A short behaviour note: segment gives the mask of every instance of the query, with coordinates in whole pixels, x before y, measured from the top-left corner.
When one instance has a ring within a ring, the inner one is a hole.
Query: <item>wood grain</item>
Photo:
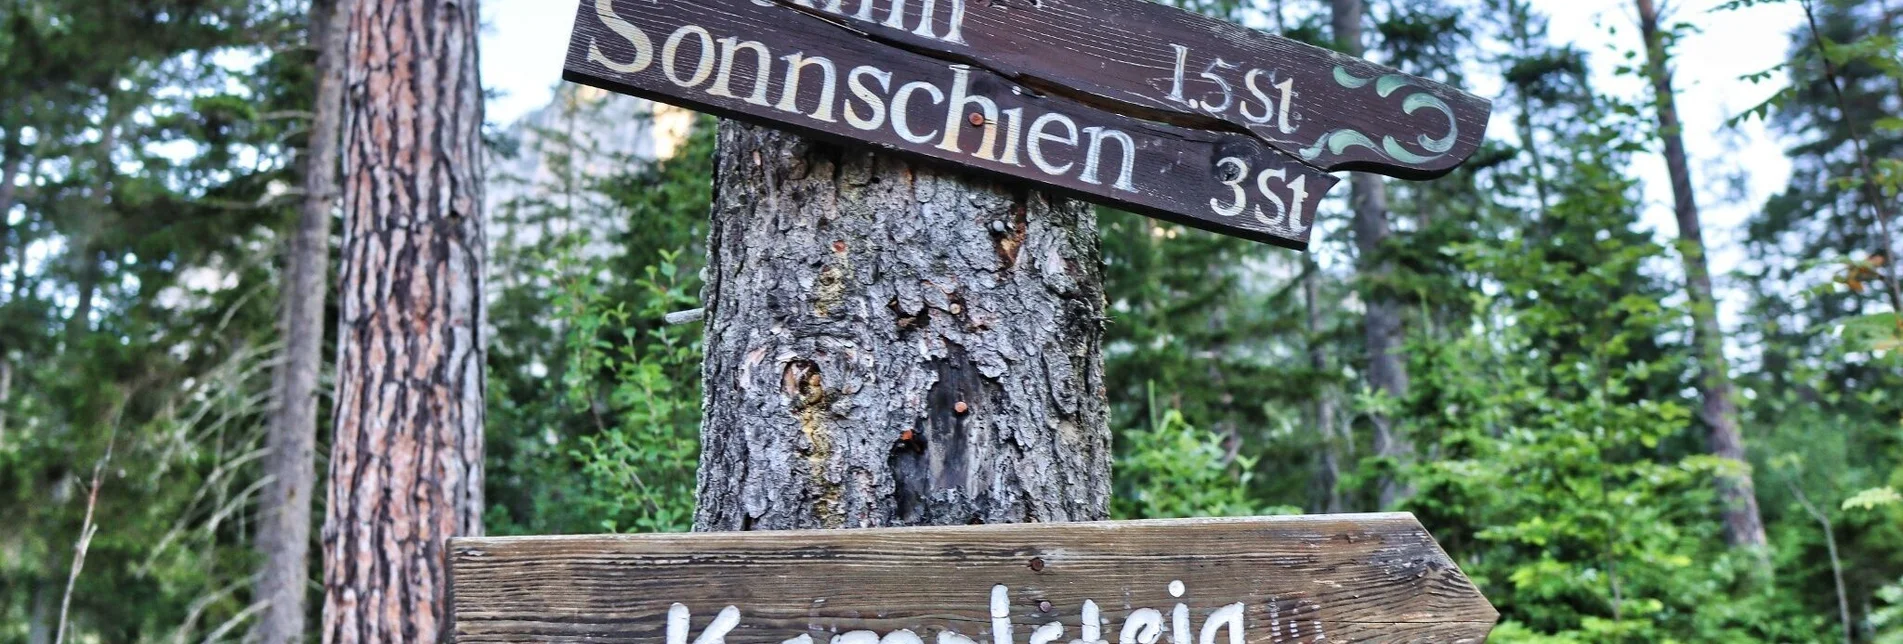
[[[770,0],[790,9],[825,16],[858,33],[938,57],[972,61],[1005,77],[1121,111],[1209,128],[1252,132],[1276,148],[1328,171],[1359,170],[1416,180],[1439,177],[1461,164],[1479,148],[1488,124],[1492,102],[1452,87],[1354,57],[1148,0],[970,0],[962,5],[961,43],[923,36],[916,29],[887,26],[891,0],[874,0],[873,20],[857,20],[860,0],[845,1],[837,12],[813,0]],[[1279,104],[1278,82],[1292,81],[1293,99],[1286,129],[1280,118],[1261,120],[1266,102],[1247,91],[1248,72],[1260,69],[1256,87]],[[952,14],[942,8],[957,0],[895,0],[905,5],[904,16],[920,16],[927,2],[939,8],[931,34],[944,35]],[[1421,143],[1452,135],[1448,148],[1436,152]],[[1351,132],[1363,134],[1371,145],[1353,145]],[[1232,100],[1216,100],[1227,84]],[[1388,153],[1390,142],[1405,153],[1399,157]],[[1255,114],[1244,114],[1241,104],[1252,103]],[[1179,46],[1182,86],[1178,91]],[[1446,111],[1426,106],[1437,100]]]
[[[1271,147],[1239,127],[1224,131],[1185,127],[1115,112],[1007,79],[980,66],[931,56],[864,36],[820,15],[759,0],[588,0],[581,3],[563,75],[568,80],[842,143],[865,145],[1023,181],[1070,196],[1216,232],[1297,249],[1306,249],[1316,204],[1339,180]],[[869,75],[858,79],[890,112],[874,129],[853,126],[848,111],[870,120],[873,109],[850,85],[853,71],[864,65],[892,76],[886,84]],[[1040,169],[1030,151],[1038,117],[1059,114],[1073,124],[1050,123],[1045,132],[1061,139],[1075,132],[1075,143],[1043,140],[1049,169]],[[996,115],[988,119],[981,104],[957,111],[951,107],[957,75],[965,74],[968,94],[994,102]],[[820,67],[803,67],[796,76],[787,55],[826,58],[836,69],[833,95],[827,97]],[[1086,153],[1092,129],[1128,135],[1129,144],[1105,136],[1095,174]],[[754,50],[705,45],[731,38],[733,44],[758,43],[769,53],[764,80]],[[897,108],[900,89],[915,82],[932,85],[910,92],[905,111]],[[1118,186],[1126,148],[1134,148],[1128,183]],[[894,120],[903,111],[913,138],[899,131]],[[987,132],[997,137],[989,155],[979,153]],[[788,78],[799,78],[790,103],[785,102]],[[941,136],[958,129],[953,146],[946,147]]]
[[[929,641],[948,628],[980,642],[992,642],[990,599],[995,584],[1008,587],[1014,642],[1026,642],[1035,626],[1055,621],[1066,625],[1061,643],[1079,637],[1080,607],[1087,598],[1101,607],[1104,640],[1118,642],[1124,620],[1134,609],[1155,608],[1168,618],[1178,601],[1188,605],[1193,636],[1214,609],[1243,601],[1246,642],[1252,644],[1331,641],[1484,641],[1498,614],[1410,514],[1320,516],[849,530],[575,537],[460,538],[450,544],[455,635],[462,642],[582,641],[601,642],[664,641],[669,607],[678,601],[692,611],[692,640],[724,606],[737,606],[743,617],[726,639],[737,644],[777,644],[806,633],[822,644],[837,634],[861,629],[885,633],[907,628]],[[1179,601],[1170,595],[1171,581],[1182,581],[1187,590]]]

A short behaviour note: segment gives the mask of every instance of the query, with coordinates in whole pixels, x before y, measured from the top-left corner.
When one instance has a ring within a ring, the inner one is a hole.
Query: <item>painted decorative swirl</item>
[[[1458,126],[1451,108],[1442,98],[1422,90],[1403,99],[1402,112],[1411,115],[1423,108],[1429,108],[1440,112],[1447,117],[1448,131],[1443,137],[1436,139],[1424,134],[1418,136],[1417,145],[1425,152],[1416,152],[1408,149],[1392,136],[1385,136],[1378,146],[1368,135],[1350,128],[1339,129],[1324,134],[1312,145],[1300,151],[1302,158],[1311,162],[1323,156],[1324,151],[1331,156],[1339,156],[1347,150],[1358,147],[1371,149],[1394,162],[1417,165],[1428,163],[1443,157],[1452,149],[1458,134]],[[1376,78],[1360,78],[1353,75],[1344,67],[1337,66],[1333,75],[1335,81],[1346,89],[1361,89],[1372,83],[1378,96],[1386,98],[1402,87],[1414,86],[1415,80],[1408,76],[1397,74],[1384,75]]]

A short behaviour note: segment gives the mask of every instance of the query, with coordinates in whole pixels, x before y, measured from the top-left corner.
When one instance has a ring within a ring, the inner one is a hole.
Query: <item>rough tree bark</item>
[[[1383,257],[1382,247],[1391,235],[1387,195],[1384,181],[1380,176],[1354,172],[1350,178],[1354,236],[1360,261],[1358,269],[1365,304],[1364,329],[1368,358],[1367,379],[1370,387],[1396,400],[1405,399],[1409,379],[1402,349],[1402,304],[1389,292],[1386,284],[1393,269]],[[1331,18],[1334,37],[1345,54],[1358,57],[1365,54],[1362,23],[1365,8],[1362,0],[1331,0]],[[1370,419],[1374,429],[1373,444],[1375,455],[1402,464],[1412,459],[1412,445],[1396,431],[1394,419],[1376,412]],[[1412,494],[1405,483],[1389,473],[1383,473],[1377,480],[1378,509],[1390,509]]]
[[[1107,517],[1111,458],[1100,353],[1104,305],[1098,234],[1090,207],[1004,184],[729,122],[722,124],[708,267],[703,447],[695,528],[702,531],[1091,520]]]
[[[344,219],[336,393],[327,518],[323,529],[325,598],[323,632],[324,642],[438,641],[446,622],[446,539],[481,533],[484,328],[481,140],[482,97],[477,68],[477,3],[453,0],[354,0],[347,2],[343,165]]]
[[[304,641],[312,490],[315,484],[315,438],[328,280],[330,221],[336,196],[337,148],[341,118],[344,33],[338,27],[338,0],[314,0],[310,7],[309,41],[317,53],[315,68],[316,83],[310,137],[302,160],[305,195],[288,248],[281,295],[279,327],[284,339],[283,357],[274,375],[274,406],[269,423],[264,474],[270,481],[263,490],[255,545],[262,558],[254,589],[254,600],[265,605],[252,628],[251,641],[296,643]]]
[[[1679,248],[1686,270],[1686,287],[1694,328],[1694,342],[1701,371],[1697,388],[1703,401],[1699,416],[1709,431],[1709,446],[1713,455],[1735,462],[1738,474],[1718,476],[1717,483],[1729,545],[1761,549],[1767,542],[1740,429],[1738,409],[1723,350],[1724,337],[1718,321],[1713,286],[1678,113],[1675,106],[1675,93],[1657,10],[1653,0],[1636,0],[1642,33],[1647,50],[1648,72],[1655,94],[1664,153],[1674,195],[1674,209],[1680,233]]]

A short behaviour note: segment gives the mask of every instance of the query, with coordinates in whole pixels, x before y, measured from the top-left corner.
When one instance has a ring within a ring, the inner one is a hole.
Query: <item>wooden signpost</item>
[[[1476,642],[1484,640],[1498,614],[1410,514],[1356,515],[853,530],[571,537],[463,538],[451,542],[455,635],[459,642],[581,641],[686,644],[1275,644],[1287,642],[1407,641]]]
[[[565,79],[851,145],[867,146],[977,171],[1187,225],[1297,249],[1307,247],[1317,202],[1339,181],[1327,172],[1357,169],[1419,180],[1448,173],[1479,148],[1490,103],[1452,88],[1334,53],[1141,0],[582,0],[565,67]],[[451,541],[453,632],[461,642],[565,641],[724,644],[1253,644],[1366,640],[1470,642],[1484,640],[1498,615],[1411,514],[1305,517],[583,537],[464,538]]]
[[[1226,234],[1305,250],[1317,201],[1338,182],[1327,170],[1360,169],[1419,179],[1445,173],[1477,149],[1490,107],[1485,100],[1355,59],[1140,0],[585,0],[581,4],[565,67],[568,80],[836,141],[876,147],[1004,176],[1084,199]]]

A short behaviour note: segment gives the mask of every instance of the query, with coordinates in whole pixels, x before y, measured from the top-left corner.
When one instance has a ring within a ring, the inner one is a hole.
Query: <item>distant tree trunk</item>
[[[30,599],[31,605],[29,609],[27,644],[53,644],[56,628],[55,620],[58,616],[58,605],[62,588],[48,578],[35,581]]]
[[[289,245],[281,288],[280,329],[284,342],[282,360],[274,375],[275,401],[268,432],[264,473],[270,480],[260,500],[260,515],[255,544],[263,558],[256,579],[253,600],[266,603],[251,632],[252,641],[297,643],[304,641],[312,490],[315,484],[314,459],[319,380],[323,362],[330,226],[336,191],[337,151],[342,106],[342,60],[345,33],[337,27],[339,1],[314,0],[310,7],[309,41],[317,51],[315,101],[309,141],[302,160],[305,195]]]
[[[446,624],[446,539],[481,533],[484,396],[483,291],[484,241],[481,155],[482,93],[477,70],[478,3],[452,0],[353,0],[347,3],[343,172],[344,219],[335,416],[327,516],[324,528],[324,642],[438,641]]]
[[[1390,236],[1389,210],[1384,180],[1377,175],[1353,173],[1350,180],[1354,235],[1360,259],[1358,268],[1366,310],[1364,320],[1365,338],[1368,357],[1367,379],[1370,387],[1397,400],[1404,400],[1408,387],[1408,376],[1405,358],[1402,354],[1402,305],[1391,293],[1387,283],[1393,269],[1383,257],[1382,247]],[[1332,0],[1332,25],[1336,41],[1348,55],[1361,56],[1365,53],[1362,29],[1364,6],[1362,0]],[[1412,445],[1396,431],[1394,419],[1377,412],[1370,417],[1374,430],[1373,447],[1376,455],[1402,464],[1412,459]],[[1377,479],[1379,509],[1391,509],[1412,493],[1405,483],[1387,472]]]
[[[100,254],[89,246],[82,246],[74,251],[73,260],[76,265],[77,280],[75,285],[76,301],[74,308],[67,321],[66,334],[69,345],[77,342],[91,331],[90,320],[102,268]]]
[[[1724,337],[1718,321],[1713,286],[1679,118],[1675,105],[1675,94],[1656,7],[1651,0],[1636,0],[1649,63],[1649,72],[1657,100],[1665,157],[1674,195],[1675,214],[1680,232],[1679,246],[1686,272],[1686,289],[1693,319],[1694,340],[1701,373],[1697,388],[1703,400],[1700,418],[1708,428],[1711,453],[1736,464],[1740,474],[1719,476],[1717,482],[1728,544],[1761,549],[1767,542],[1740,429],[1738,409],[1723,350]]]
[[[5,265],[10,250],[7,240],[10,223],[10,212],[15,203],[18,177],[24,164],[25,153],[16,133],[11,128],[0,132],[0,265]]]
[[[1339,487],[1343,441],[1337,430],[1332,387],[1324,386],[1316,391],[1314,410],[1317,433],[1323,443],[1315,484],[1321,498],[1318,509],[1325,513],[1339,513],[1344,511],[1343,499]],[[1306,320],[1311,368],[1319,375],[1327,373],[1328,365],[1325,343],[1321,342],[1322,320],[1320,301],[1320,268],[1310,256],[1305,261],[1305,272],[1303,278],[1304,297],[1306,302]]]
[[[1098,235],[1092,208],[1011,185],[977,179],[884,155],[817,143],[782,133],[725,122],[721,127],[708,272],[704,419],[696,528],[704,531],[1099,520],[1107,516],[1111,456],[1100,352],[1105,307]]]

